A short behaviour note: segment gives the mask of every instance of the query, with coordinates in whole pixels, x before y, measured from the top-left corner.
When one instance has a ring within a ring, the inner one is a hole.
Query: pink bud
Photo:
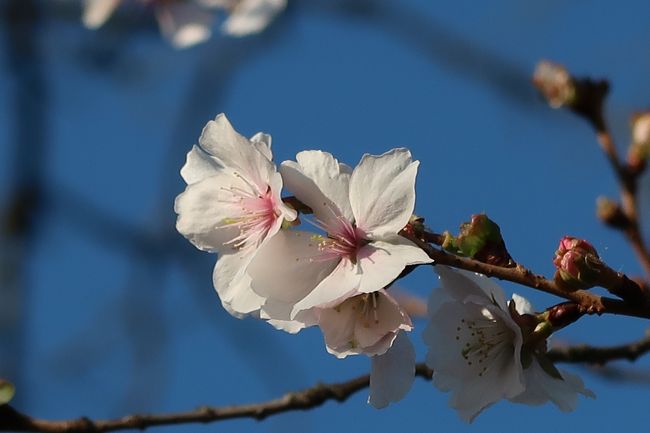
[[[595,282],[602,264],[594,247],[587,241],[568,236],[564,236],[561,240],[555,255],[553,262],[557,270],[556,279],[564,287],[572,290],[585,289],[593,286]]]

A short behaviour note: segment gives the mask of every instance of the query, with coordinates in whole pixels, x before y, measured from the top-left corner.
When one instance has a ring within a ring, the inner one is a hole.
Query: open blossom
[[[415,351],[405,332],[411,331],[413,327],[410,319],[397,302],[384,289],[376,292],[358,295],[347,299],[337,306],[318,310],[318,324],[323,333],[328,352],[342,359],[349,355],[364,354],[371,357],[372,363],[369,403],[378,408],[386,407],[390,402],[398,401],[408,392],[414,379],[415,365]]]
[[[137,0],[142,4],[153,5],[155,15],[162,33],[176,48],[186,48],[205,41],[211,36],[213,23],[215,14],[214,9],[221,9],[228,11],[229,15],[222,25],[223,33],[233,36],[243,36],[260,32],[266,28],[276,15],[286,7],[286,0]],[[82,19],[85,26],[92,29],[100,27],[106,22],[119,6],[128,0],[84,0],[84,9]]]
[[[262,309],[263,317],[286,321],[302,319],[307,324],[314,324],[313,309],[333,307],[354,296],[378,291],[387,286],[409,265],[431,262],[430,258],[418,247],[397,233],[407,224],[413,211],[415,199],[414,185],[418,162],[411,161],[411,156],[407,149],[395,149],[380,156],[365,155],[354,171],[337,161],[331,154],[318,151],[299,152],[297,162],[289,161],[282,164],[281,171],[285,186],[301,201],[313,210],[316,226],[322,229],[324,234],[287,230],[282,231],[260,250],[250,267],[253,289],[267,301]]]
[[[575,409],[578,394],[593,397],[593,393],[585,388],[580,378],[564,371],[560,372],[562,379],[551,376],[544,370],[535,356],[525,368],[522,363],[522,349],[524,338],[522,331],[509,312],[503,290],[495,283],[485,276],[438,265],[436,269],[440,276],[441,288],[432,293],[429,304],[430,321],[422,337],[429,348],[427,363],[434,371],[433,380],[435,385],[443,391],[451,391],[450,405],[457,410],[462,419],[472,421],[482,410],[501,399],[508,399],[514,402],[536,405],[551,401],[564,411]],[[513,301],[518,314],[529,314],[533,311],[530,302],[514,294]]]
[[[282,179],[271,159],[271,137],[260,132],[249,140],[235,131],[226,117],[221,114],[206,125],[199,140],[199,146],[194,146],[188,154],[186,163],[181,170],[181,174],[188,186],[176,199],[175,210],[178,214],[177,230],[198,248],[205,251],[216,252],[220,254],[213,276],[215,287],[225,308],[234,315],[239,316],[259,310],[264,300],[252,291],[246,270],[257,250],[280,230],[284,220],[291,221],[296,218],[296,212],[281,201]]]

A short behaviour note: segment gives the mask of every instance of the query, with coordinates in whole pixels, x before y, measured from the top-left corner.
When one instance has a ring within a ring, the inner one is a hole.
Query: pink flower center
[[[318,247],[320,253],[316,260],[323,261],[337,259],[347,259],[354,263],[356,263],[359,250],[370,242],[365,237],[365,233],[344,217],[336,215],[334,219],[327,223],[316,224],[321,228],[327,232],[327,237],[318,237],[319,242]]]
[[[273,227],[280,214],[277,210],[277,203],[269,186],[264,193],[255,193],[234,187],[224,189],[232,194],[233,198],[232,203],[236,205],[239,209],[239,216],[227,219],[222,223],[222,227],[237,227],[240,234],[226,243],[237,249],[242,249],[248,247],[257,247],[265,238],[268,234],[269,230]]]

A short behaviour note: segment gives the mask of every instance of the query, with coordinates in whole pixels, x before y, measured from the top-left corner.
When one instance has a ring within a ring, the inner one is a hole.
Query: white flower
[[[287,0],[202,0],[202,3],[227,10],[229,14],[228,18],[222,23],[222,30],[225,34],[238,37],[250,35],[258,33],[264,30],[280,12],[286,8]]]
[[[214,121],[208,122],[201,135],[198,146],[194,146],[187,156],[187,161],[180,172],[188,187],[176,198],[175,210],[178,214],[177,229],[200,250],[220,253],[214,272],[214,284],[224,306],[232,314],[238,316],[257,311],[264,300],[252,291],[246,269],[258,249],[281,229],[282,222],[296,219],[296,212],[281,201],[282,179],[271,159],[271,137],[260,132],[249,140],[237,133],[224,115],[220,114]]]
[[[394,299],[383,289],[375,292],[355,296],[347,299],[337,306],[318,311],[318,324],[323,332],[328,352],[342,359],[349,355],[364,354],[371,357],[372,363],[369,403],[378,408],[383,408],[391,402],[398,401],[408,392],[414,379],[415,365],[415,351],[405,332],[413,329],[411,320]]]
[[[365,155],[354,171],[337,161],[331,154],[318,151],[307,151],[297,154],[297,162],[290,161],[282,163],[281,172],[285,185],[300,200],[313,210],[317,226],[326,232],[325,236],[302,231],[283,231],[276,236],[257,254],[250,267],[253,289],[267,300],[262,313],[272,319],[285,320],[298,319],[314,307],[325,308],[338,305],[346,299],[360,294],[376,292],[388,285],[409,265],[432,262],[419,247],[397,234],[407,223],[413,211],[415,198],[414,186],[418,163],[411,160],[411,154],[405,149],[396,149],[380,156]]]
[[[337,306],[321,310],[319,316],[318,323],[324,335],[327,351],[340,358],[355,354],[378,355],[385,353],[390,347],[400,330],[410,331],[413,327],[410,319],[395,300],[383,289],[375,292],[355,296],[347,299]]]
[[[223,32],[231,36],[243,36],[258,33],[266,28],[279,12],[286,8],[286,0],[138,0],[141,4],[153,5],[160,29],[163,34],[175,48],[186,48],[202,42],[210,38],[215,13],[212,9],[219,8],[228,11],[229,15],[222,25]],[[84,5],[82,21],[87,28],[96,29],[102,26],[125,0],[84,0]]]
[[[523,337],[521,329],[510,315],[503,291],[497,284],[483,275],[453,269],[438,265],[436,270],[440,276],[441,289],[433,292],[429,304],[430,321],[422,336],[428,347],[427,364],[434,370],[433,383],[443,391],[451,391],[450,405],[457,410],[462,420],[471,421],[485,408],[503,398],[526,404],[541,404],[550,400],[563,410],[574,410],[578,392],[589,397],[594,394],[585,389],[581,379],[562,371],[563,380],[557,379],[544,372],[534,356],[531,365],[524,369],[521,359]],[[516,294],[513,301],[519,314],[532,313],[532,308],[529,302]]]

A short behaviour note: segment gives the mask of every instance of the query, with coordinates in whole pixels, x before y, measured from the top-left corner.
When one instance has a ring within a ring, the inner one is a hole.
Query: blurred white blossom
[[[224,10],[228,15],[222,24],[222,32],[231,36],[243,36],[258,33],[265,29],[275,17],[279,13],[286,7],[286,0],[83,0],[83,10],[82,21],[85,26],[91,29],[97,29],[104,24],[121,4],[129,2],[152,6],[161,31],[175,48],[186,48],[202,42],[210,38],[215,17],[217,10]]]

